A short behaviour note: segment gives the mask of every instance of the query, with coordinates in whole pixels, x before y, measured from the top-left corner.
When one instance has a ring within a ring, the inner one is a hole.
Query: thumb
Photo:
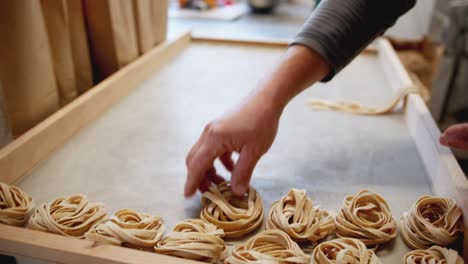
[[[233,194],[237,196],[241,196],[244,195],[248,188],[253,171],[260,157],[259,155],[255,155],[253,151],[251,151],[247,148],[242,148],[239,158],[233,170],[232,174],[231,183]]]
[[[441,135],[440,139],[440,143],[446,146],[452,147],[464,150],[468,150],[468,123],[463,123],[465,124],[459,124],[451,126]]]

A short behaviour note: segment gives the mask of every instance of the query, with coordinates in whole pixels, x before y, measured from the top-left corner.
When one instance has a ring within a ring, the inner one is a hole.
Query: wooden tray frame
[[[13,185],[29,173],[40,162],[47,159],[52,152],[61,146],[78,131],[96,118],[138,86],[172,59],[192,42],[205,42],[230,44],[255,45],[288,47],[286,42],[213,39],[201,38],[192,38],[190,32],[185,32],[160,45],[100,83],[90,90],[5,147],[0,150],[0,181]],[[163,263],[171,264],[184,263],[199,263],[193,261],[142,251],[108,245],[93,247],[92,242],[48,233],[0,224],[0,253],[8,255],[23,256],[52,262],[67,263]],[[437,143],[440,133],[428,109],[419,95],[409,95],[404,110],[406,124],[412,136],[431,182],[434,194],[454,198],[464,212],[464,229],[468,231],[468,181],[450,150]],[[379,56],[388,81],[394,90],[402,89],[411,85],[411,79],[387,40],[379,38],[375,49],[367,50]],[[464,237],[464,258],[468,263],[468,236]]]

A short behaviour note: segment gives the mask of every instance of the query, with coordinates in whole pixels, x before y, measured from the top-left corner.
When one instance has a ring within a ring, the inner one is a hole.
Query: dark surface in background
[[[293,4],[280,3],[272,14],[258,14],[248,13],[234,21],[230,21],[195,19],[169,18],[169,32],[179,32],[184,29],[191,28],[194,36],[225,38],[247,38],[259,40],[278,39],[289,41],[293,39],[306,19],[313,9],[313,5]]]
[[[17,263],[14,257],[8,256],[0,255],[0,263],[5,264],[15,264]]]

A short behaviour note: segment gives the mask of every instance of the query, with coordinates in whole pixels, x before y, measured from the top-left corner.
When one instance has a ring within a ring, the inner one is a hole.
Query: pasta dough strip
[[[324,242],[318,245],[314,250],[312,255],[313,259],[312,263],[319,264],[332,264],[336,263],[359,264],[381,264],[381,262],[372,250],[368,250],[365,244],[358,239],[348,238],[340,238]]]
[[[419,94],[420,92],[417,87],[411,87],[400,90],[399,92],[390,103],[385,106],[381,107],[373,107],[365,106],[359,103],[353,102],[336,102],[320,99],[313,99],[309,101],[309,105],[316,110],[324,110],[344,112],[355,114],[364,115],[382,115],[390,113],[397,105],[402,99],[405,100],[409,94]]]
[[[266,229],[279,229],[287,233],[293,240],[300,241],[310,240],[315,242],[322,239],[335,231],[335,226],[333,217],[330,216],[328,212],[317,207],[313,207],[313,202],[307,195],[306,190],[291,189],[286,196],[272,204],[266,224]]]
[[[464,264],[464,260],[460,257],[456,251],[450,249],[444,248],[437,246],[431,246],[433,247],[423,250],[424,249],[415,250],[408,252],[404,257],[403,264]]]
[[[409,212],[404,214],[399,220],[399,228],[403,239],[408,246],[413,249],[424,249],[434,245],[447,246],[455,242],[459,235],[463,232],[462,221],[462,212],[457,206],[454,200],[442,197],[430,196],[421,196],[410,209]]]
[[[371,192],[367,190],[362,190],[355,195],[345,197],[344,204],[338,215],[335,218],[335,222],[337,230],[337,235],[340,237],[347,237],[359,239],[366,245],[376,245],[387,242],[396,237],[397,231],[397,225],[391,214],[389,206],[383,197],[376,193]]]
[[[201,219],[218,227],[224,230],[226,238],[238,238],[256,229],[262,224],[263,216],[263,203],[261,197],[253,187],[250,187],[247,196],[241,197],[236,197],[232,194],[230,182],[226,181],[216,186],[215,185],[211,186],[209,190],[203,194],[202,203],[204,207],[201,212],[200,217]]]
[[[195,260],[204,261],[213,263],[217,261],[225,258],[226,250],[226,246],[222,238],[224,235],[224,231],[209,223],[207,223],[199,219],[188,219],[176,225],[171,233],[162,240],[157,243],[154,249],[155,252],[168,255],[176,256],[188,259]]]
[[[32,212],[34,205],[32,198],[26,193],[19,188],[15,186],[11,186],[0,182],[0,223],[9,225],[18,226],[24,226],[26,223],[31,212]]]
[[[296,242],[295,242],[283,231],[277,229],[273,230],[267,230],[260,233],[249,239],[243,244],[234,246],[232,254],[225,261],[225,263],[230,264],[265,263],[265,264],[284,263],[308,264],[310,261],[310,256],[303,252]]]
[[[157,242],[161,239],[165,229],[164,223],[161,217],[155,217],[147,215],[148,214],[139,213],[131,209],[122,209],[115,213],[113,216],[97,226],[85,235],[87,240],[121,246],[122,245],[137,248],[151,248],[155,246]]]
[[[34,214],[30,218],[28,222],[28,228],[53,233],[60,234],[66,236],[81,238],[85,238],[85,233],[92,229],[100,223],[106,218],[106,210],[102,203],[90,203],[84,195],[77,195],[66,198],[58,198],[50,203],[46,203],[37,208]]]

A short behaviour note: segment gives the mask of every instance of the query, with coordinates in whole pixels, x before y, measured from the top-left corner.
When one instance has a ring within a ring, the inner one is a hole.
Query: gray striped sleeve
[[[312,13],[291,45],[299,44],[304,45],[313,49],[321,55],[331,66],[331,73],[322,81],[328,81],[344,67],[364,48],[375,38],[380,35],[388,28],[394,24],[399,17],[410,9],[415,5],[416,0],[324,0],[319,5]]]

